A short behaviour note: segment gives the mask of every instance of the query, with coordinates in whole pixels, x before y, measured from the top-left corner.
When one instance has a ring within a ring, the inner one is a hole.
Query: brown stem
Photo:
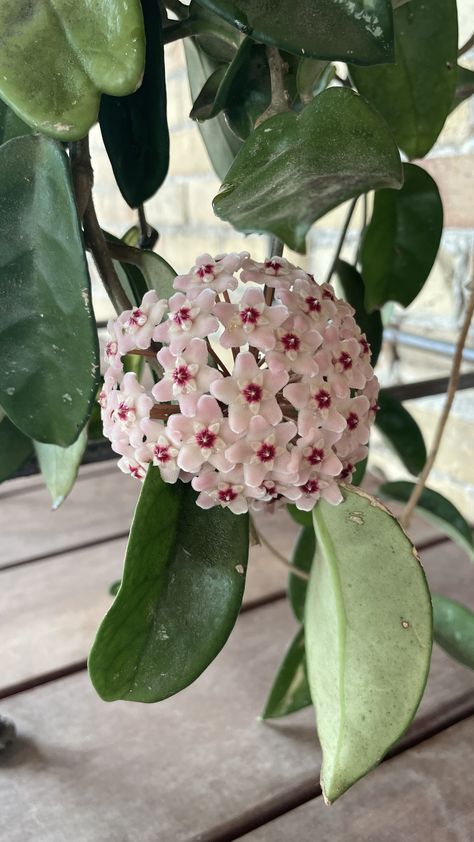
[[[274,46],[266,45],[266,53],[270,75],[271,89],[271,102],[269,106],[258,118],[255,123],[255,129],[263,122],[273,116],[290,110],[287,95],[285,88],[284,71],[285,66],[278,48]]]
[[[461,46],[458,51],[458,57],[462,56],[464,54],[469,51],[473,46],[474,48],[474,33],[473,33],[463,46]]]
[[[452,364],[446,400],[442,413],[438,421],[434,438],[427,460],[402,514],[400,521],[405,528],[409,525],[410,519],[426,484],[429,475],[437,456],[442,438],[458,386],[464,346],[474,312],[474,267],[471,268],[470,295],[468,301],[465,314],[457,342]],[[470,264],[474,264],[473,256]]]
[[[150,416],[152,419],[163,420],[167,420],[170,415],[177,414],[180,412],[180,408],[178,404],[161,403],[153,406],[150,412]]]
[[[309,576],[303,571],[293,565],[268,541],[256,527],[254,519],[250,516],[251,532],[254,541],[259,543],[267,548],[271,552],[275,559],[286,567],[289,574],[293,575],[305,581],[309,581]]]
[[[345,239],[353,214],[359,197],[355,197],[351,202],[337,245],[334,257],[327,275],[326,283],[330,282],[335,270]]]
[[[225,375],[230,376],[230,373],[227,368],[211,345],[210,341],[206,337],[206,341],[209,353],[216,363],[217,366],[222,370]]]
[[[70,145],[70,155],[72,175],[76,204],[79,218],[82,222],[91,194],[94,180],[89,147],[89,139],[88,136]]]
[[[106,240],[98,222],[92,197],[91,195],[83,217],[84,232],[86,241],[92,253],[95,263],[103,284],[118,315],[125,310],[132,309],[132,305],[124,291],[121,285],[113,264]]]

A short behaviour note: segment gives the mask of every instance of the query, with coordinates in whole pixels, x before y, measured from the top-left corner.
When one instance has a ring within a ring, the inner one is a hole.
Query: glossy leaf
[[[387,121],[399,146],[409,158],[422,157],[430,150],[437,138],[450,111],[456,83],[457,43],[457,13],[455,0],[412,0],[394,11],[395,33],[395,64],[368,68],[352,67],[350,71],[359,92],[378,109]]]
[[[154,195],[165,179],[169,163],[169,139],[166,108],[166,90],[163,41],[160,6],[158,0],[141,0],[146,38],[146,54],[144,74],[140,87],[134,93],[120,97],[102,96],[99,117],[102,135],[118,186],[124,198],[131,207],[136,207]]]
[[[347,199],[371,189],[384,186],[399,187],[402,181],[401,164],[397,150],[383,120],[358,96],[348,89],[334,88],[320,93],[299,115],[287,112],[264,121],[245,142],[214,201],[215,214],[244,233],[256,232],[273,234],[294,250],[304,252],[306,233],[314,221]]]
[[[312,704],[306,672],[306,665],[304,635],[304,629],[300,628],[287,651],[276,675],[262,715],[263,720],[285,716]]]
[[[121,699],[146,702],[154,702],[171,696],[194,681],[216,656],[229,636],[240,609],[244,588],[248,551],[248,516],[234,516],[228,509],[216,508],[204,511],[195,505],[196,496],[189,484],[165,484],[157,469],[150,467],[136,509],[129,540],[121,585],[116,598],[100,627],[89,658],[89,669],[92,681],[99,695],[106,701]]]
[[[35,442],[34,446],[38,462],[43,478],[52,498],[52,509],[57,510],[73,488],[85,449],[87,445],[88,437],[87,431],[85,428],[73,444],[65,448],[50,444]]]
[[[469,668],[474,670],[474,613],[467,607],[458,602],[437,594],[432,594],[433,612],[433,630],[434,640],[453,658]]]
[[[309,574],[316,550],[316,542],[311,512],[309,512],[310,524],[303,527],[298,536],[290,562],[290,565],[305,573]],[[303,622],[304,614],[304,608],[307,586],[307,582],[303,579],[295,575],[290,572],[288,578],[288,598],[296,618],[299,622]]]
[[[361,252],[362,274],[365,287],[365,306],[369,312],[381,307],[388,301],[396,301],[407,307],[420,292],[429,275],[437,254],[443,228],[443,206],[436,183],[426,171],[412,164],[404,164],[404,182],[400,191],[380,190],[375,193],[373,215],[364,237]]]
[[[173,282],[177,274],[167,261],[155,252],[145,249],[140,249],[129,246],[127,252],[121,260],[114,259],[114,265],[126,290],[128,297],[136,303],[140,303],[145,293],[149,290],[155,290],[160,298],[169,298],[173,293]],[[124,242],[108,232],[104,232],[106,238],[109,242],[120,244]]]
[[[96,0],[92,3],[83,0],[73,3],[68,0],[34,0],[18,0],[0,5],[0,97],[11,106],[22,119],[42,132],[64,140],[81,139],[97,119],[101,92],[121,96],[132,93],[140,83],[143,72],[145,44],[142,13],[139,0]]]
[[[359,490],[345,488],[343,503],[334,507],[322,501],[313,510],[318,549],[310,576],[305,609],[306,654],[309,685],[316,712],[318,734],[323,752],[321,783],[326,802],[333,802],[379,762],[412,721],[424,690],[430,662],[432,634],[431,600],[425,577],[414,548],[396,520],[380,502]]]
[[[390,0],[356,0],[342,3],[338,0],[282,0],[277,4],[262,3],[262,0],[198,0],[202,5],[220,15],[226,20],[258,42],[275,45],[291,53],[317,58],[336,59],[364,64],[370,64],[391,61],[393,57],[393,24]]]
[[[465,550],[471,560],[474,561],[474,542],[472,529],[464,517],[452,503],[442,495],[435,491],[425,487],[422,492],[416,507],[417,512],[424,518],[432,523]],[[407,503],[415,484],[407,481],[397,481],[383,484],[379,489],[379,493],[385,497]]]
[[[15,137],[21,136],[32,132],[32,129],[17,116],[13,110],[8,107],[5,103],[0,100],[0,145]]]
[[[56,142],[39,135],[16,137],[0,148],[0,298],[0,402],[15,425],[34,440],[67,446],[76,440],[90,413],[98,385],[99,359],[96,327],[90,303],[90,283],[66,156]]]
[[[380,408],[375,417],[375,422],[377,426],[397,454],[408,471],[416,476],[423,468],[427,458],[426,449],[422,433],[416,421],[397,399],[393,397],[385,390],[381,388],[378,399],[378,404]]]
[[[24,435],[10,420],[0,409],[0,483],[9,478],[33,455],[33,445],[31,439]]]
[[[193,32],[198,33],[195,42],[203,52],[210,58],[219,63],[227,63],[231,62],[245,37],[243,33],[238,30],[219,15],[213,12],[195,0],[191,0],[189,7],[189,15],[187,19]],[[185,40],[184,45],[189,42]]]
[[[211,163],[218,177],[223,181],[234,160],[237,153],[242,145],[241,141],[228,126],[225,117],[221,112],[217,117],[198,124],[199,129]],[[192,101],[196,99],[204,84],[209,77],[216,69],[216,64],[198,45],[195,39],[184,39],[184,46]]]
[[[335,271],[342,287],[345,299],[355,308],[355,319],[361,330],[365,334],[371,349],[371,364],[375,366],[382,346],[383,330],[382,318],[379,312],[368,313],[365,307],[364,298],[365,289],[363,279],[355,267],[340,259],[336,261]]]

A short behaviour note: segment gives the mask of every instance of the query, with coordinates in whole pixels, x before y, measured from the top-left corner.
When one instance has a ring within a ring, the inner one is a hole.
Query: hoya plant
[[[437,255],[443,226],[443,208],[436,183],[419,163],[434,144],[450,112],[472,91],[472,72],[458,64],[457,12],[454,0],[290,0],[264,4],[258,0],[122,0],[3,1],[0,5],[0,394],[0,480],[13,475],[34,453],[57,507],[70,490],[89,439],[97,434],[98,415],[123,472],[132,476],[140,491],[117,595],[99,629],[88,663],[92,682],[102,699],[154,703],[169,697],[192,683],[221,651],[239,616],[251,543],[259,543],[258,512],[275,517],[286,507],[301,529],[289,566],[288,595],[298,626],[268,696],[262,718],[281,716],[313,704],[323,756],[321,779],[325,799],[331,803],[376,765],[411,723],[425,688],[433,638],[461,663],[474,667],[474,616],[467,608],[430,592],[415,548],[404,531],[415,509],[437,523],[474,558],[471,528],[451,503],[426,485],[456,390],[462,352],[474,307],[471,290],[453,361],[446,403],[429,454],[414,419],[378,382],[376,365],[383,339],[383,312],[392,301],[406,308],[422,290]],[[193,103],[189,119],[197,121],[211,162],[223,185],[213,200],[214,213],[241,234],[241,249],[232,254],[199,254],[189,271],[179,274],[154,250],[158,235],[147,222],[145,204],[166,180],[170,143],[166,115],[165,44],[183,39]],[[88,132],[98,120],[119,193],[137,213],[137,225],[122,239],[103,229],[95,211]],[[384,484],[379,494],[406,504],[400,524],[382,501],[361,489],[373,423],[395,449],[414,480]],[[328,275],[311,275],[283,250],[304,254],[307,231],[327,212],[348,201],[348,212]],[[90,253],[117,316],[108,323],[101,361],[86,253]],[[363,207],[364,224],[353,264],[339,258],[357,203]],[[266,234],[271,244],[265,261],[249,254],[245,234]]]

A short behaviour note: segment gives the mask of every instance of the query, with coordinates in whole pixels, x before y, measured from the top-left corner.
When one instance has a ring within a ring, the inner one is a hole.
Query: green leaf
[[[312,704],[306,672],[304,629],[301,627],[291,643],[277,672],[261,718],[266,720],[288,715]]]
[[[459,65],[457,66],[456,85],[454,99],[452,103],[451,110],[452,111],[466,99],[470,97],[474,92],[474,71]]]
[[[155,290],[159,297],[168,298],[173,294],[173,283],[177,273],[164,258],[151,250],[135,248],[129,244],[127,251],[120,260],[116,259],[113,260],[115,268],[129,298],[137,304],[141,302],[144,294],[149,290]],[[108,232],[104,231],[105,239],[111,243],[122,244],[126,241],[118,238]]]
[[[66,446],[75,442],[90,414],[98,383],[99,357],[96,326],[90,303],[90,282],[71,184],[67,157],[58,144],[42,136],[30,135],[12,139],[0,148],[0,239],[2,243],[0,258],[0,309],[2,316],[0,331],[0,402],[13,423],[34,440]]]
[[[350,67],[351,75],[360,93],[375,106],[387,121],[399,146],[409,158],[422,157],[431,149],[443,126],[451,108],[456,82],[457,46],[457,13],[455,0],[412,0],[394,12],[396,64],[366,68]]]
[[[57,510],[73,488],[85,449],[87,445],[88,437],[87,430],[84,428],[76,441],[71,446],[64,448],[56,445],[34,442],[35,451],[43,478],[52,498],[52,509]]]
[[[287,509],[293,520],[300,525],[306,527],[312,527],[313,523],[312,518],[312,511],[306,511],[300,510],[293,504],[287,504]]]
[[[32,129],[17,116],[5,103],[0,100],[0,145],[15,137],[31,133]]]
[[[384,305],[387,301],[396,301],[407,307],[420,292],[429,275],[437,254],[443,228],[443,206],[436,183],[426,171],[412,164],[404,164],[404,183],[400,191],[380,190],[375,193],[373,214],[363,240],[361,252],[362,274],[365,287],[365,306],[369,312]]]
[[[163,39],[159,0],[141,0],[146,38],[146,50],[145,69],[141,85],[134,93],[120,97],[102,96],[99,117],[102,135],[118,186],[126,202],[132,207],[136,207],[154,195],[165,179],[169,163],[169,139],[166,108],[166,90]]]
[[[0,409],[0,483],[9,478],[23,466],[23,465],[33,453],[33,446],[31,440],[20,431]]]
[[[375,366],[382,346],[383,330],[382,318],[379,312],[367,313],[364,302],[364,283],[362,277],[355,267],[342,260],[338,259],[336,263],[335,270],[346,299],[356,310],[355,319],[361,330],[365,334],[371,349],[371,364]]]
[[[83,0],[73,3],[68,0],[18,0],[0,5],[0,95],[22,119],[42,132],[62,140],[77,140],[84,136],[97,119],[101,91],[118,97],[132,93],[140,83],[143,73],[145,44],[142,13],[139,0],[96,0],[92,3]]]
[[[466,551],[470,559],[474,562],[474,543],[472,529],[458,509],[448,500],[436,491],[425,487],[417,503],[416,510],[420,515],[436,526]],[[414,483],[406,481],[384,483],[379,489],[379,493],[385,497],[406,503],[415,487]]]
[[[189,7],[189,15],[186,21],[197,35],[195,42],[208,57],[219,63],[223,62],[227,63],[231,62],[245,36],[233,26],[216,14],[202,6],[195,0],[191,0]],[[184,45],[188,44],[190,40],[184,40]]]
[[[437,594],[432,594],[434,635],[434,640],[453,658],[469,668],[474,670],[474,614],[470,609],[458,602]]]
[[[219,193],[214,200],[215,214],[244,233],[256,232],[273,234],[294,250],[304,252],[306,234],[313,222],[344,201],[369,190],[384,186],[399,187],[402,182],[402,169],[397,149],[383,120],[358,96],[348,89],[332,88],[321,93],[298,115],[288,112],[265,120],[248,138],[227,175]]]
[[[223,114],[219,114],[218,116],[203,123],[197,123],[211,163],[218,177],[223,180],[232,164],[237,153],[242,146],[242,142],[229,127]],[[196,99],[204,84],[209,77],[216,69],[216,64],[199,46],[196,39],[186,38],[184,42],[184,46],[191,97],[193,101]]]
[[[310,524],[302,529],[298,536],[290,563],[292,567],[294,567],[303,572],[309,574],[313,561],[316,550],[316,542],[311,512],[307,512],[310,518]],[[296,618],[303,623],[304,613],[304,608],[307,586],[307,582],[303,579],[295,575],[290,572],[288,578],[288,598]]]
[[[377,764],[412,721],[424,690],[430,662],[432,635],[431,600],[425,577],[414,548],[396,520],[380,502],[359,490],[345,488],[343,503],[334,507],[321,500],[313,511],[318,548],[310,576],[305,611],[306,656],[309,683],[316,712],[318,734],[323,752],[321,783],[325,800],[331,803]]]
[[[220,507],[204,511],[196,505],[196,495],[189,484],[164,484],[156,467],[151,467],[144,482],[132,525],[121,586],[113,605],[101,624],[89,658],[89,669],[92,681],[99,695],[106,701],[121,699],[146,702],[154,702],[171,696],[194,681],[216,656],[228,638],[239,612],[243,594],[248,553],[248,515],[237,516]]]
[[[365,476],[367,468],[368,461],[368,457],[366,457],[356,464],[355,470],[352,475],[352,485],[359,486],[362,482]]]
[[[351,3],[342,3],[338,0],[282,0],[278,3],[264,3],[260,0],[199,0],[200,4],[221,16],[227,21],[259,42],[275,45],[291,53],[317,58],[336,59],[364,64],[387,62],[393,59],[393,22],[390,0],[355,0]]]
[[[409,472],[415,475],[419,474],[423,468],[427,458],[426,449],[422,433],[416,421],[397,399],[393,397],[385,390],[381,388],[378,398],[378,404],[380,408],[375,417],[375,423],[401,460]]]

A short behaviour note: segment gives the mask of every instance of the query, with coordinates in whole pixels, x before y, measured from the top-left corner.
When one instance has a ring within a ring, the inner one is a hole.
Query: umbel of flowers
[[[370,362],[370,347],[355,321],[353,307],[336,297],[330,284],[317,284],[312,276],[279,256],[257,263],[247,254],[201,255],[188,273],[175,277],[175,295],[160,301],[154,291],[147,292],[140,305],[109,322],[104,385],[100,397],[104,430],[120,460],[118,467],[142,481],[151,462],[166,483],[189,482],[198,493],[197,504],[205,509],[217,505],[229,507],[234,513],[292,502],[300,509],[310,510],[320,497],[335,505],[342,500],[339,482],[350,482],[356,464],[366,456],[370,426],[377,410],[378,382]],[[157,380],[148,391],[133,372],[124,373],[123,356],[132,353],[146,355]]]

